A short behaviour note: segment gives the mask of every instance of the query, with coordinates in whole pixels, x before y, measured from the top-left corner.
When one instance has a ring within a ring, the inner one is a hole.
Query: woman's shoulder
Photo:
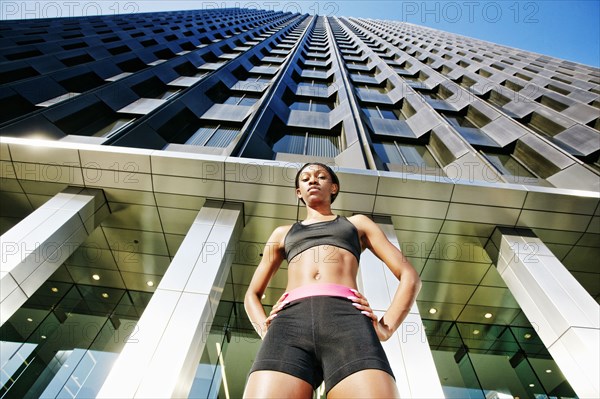
[[[361,214],[355,214],[346,218],[352,223],[358,228],[360,227],[364,227],[373,223],[374,223],[368,216]]]
[[[282,245],[284,241],[287,234],[293,226],[293,224],[290,225],[284,225],[276,227],[273,231],[271,235],[270,241],[280,242]]]

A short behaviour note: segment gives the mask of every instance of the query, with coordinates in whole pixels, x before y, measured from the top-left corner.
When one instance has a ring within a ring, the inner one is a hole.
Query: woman
[[[324,379],[328,398],[348,398],[399,397],[393,374],[380,342],[388,339],[394,333],[408,313],[420,288],[420,282],[417,272],[402,254],[386,237],[377,224],[364,215],[355,215],[347,218],[334,215],[331,210],[331,204],[338,194],[340,186],[337,176],[327,165],[309,162],[298,171],[295,182],[297,196],[306,206],[306,219],[293,225],[277,227],[266,244],[262,259],[255,272],[245,297],[245,308],[263,343],[251,370],[244,394],[245,398],[312,398],[313,392]],[[360,254],[366,247],[387,264],[400,283],[391,305],[382,318],[378,320],[365,297],[358,292],[356,283]],[[288,259],[288,280],[286,293],[278,300],[267,317],[261,303],[261,298],[270,280],[284,259]]]

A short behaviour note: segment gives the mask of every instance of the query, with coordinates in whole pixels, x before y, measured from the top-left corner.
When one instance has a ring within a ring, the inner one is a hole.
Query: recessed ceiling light
[[[437,309],[432,307],[432,308],[429,309],[429,313],[431,314],[435,314],[437,313]]]
[[[59,291],[60,290],[56,287],[52,287],[51,290],[51,291],[55,293]]]
[[[28,322],[32,322],[33,320],[33,319],[29,317],[26,319]]]
[[[486,319],[489,319],[493,317],[493,314],[489,312],[487,313],[485,313],[484,316]]]
[[[109,296],[109,294],[105,292],[100,295],[104,298],[108,298]]]
[[[41,339],[46,339],[47,337],[45,335],[41,335]]]
[[[550,373],[552,373],[552,370],[550,369],[546,369],[545,372],[549,374]]]
[[[266,298],[266,294],[263,294],[261,298],[261,299],[265,299]]]
[[[531,383],[530,385],[529,383],[529,387],[535,387],[535,384]]]
[[[97,274],[93,274],[92,277],[92,279],[97,281],[100,280],[100,276]]]
[[[525,333],[524,336],[525,339],[530,339],[532,336],[533,335],[529,333]]]
[[[473,334],[476,335],[477,335],[481,332],[479,330],[475,329],[474,331],[473,329]]]
[[[154,282],[150,280],[146,282],[147,286],[151,287],[154,286]]]

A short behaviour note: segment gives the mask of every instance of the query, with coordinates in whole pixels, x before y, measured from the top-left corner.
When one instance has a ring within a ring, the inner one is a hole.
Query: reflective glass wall
[[[0,329],[0,360],[2,372],[0,376],[0,398],[86,398],[95,397],[125,343],[135,339],[137,322],[151,297],[151,293],[131,291],[119,289],[47,281]]]
[[[423,320],[425,330],[446,398],[474,399],[543,398],[573,398],[577,397],[536,333],[535,328],[484,324],[461,323],[435,320]]]

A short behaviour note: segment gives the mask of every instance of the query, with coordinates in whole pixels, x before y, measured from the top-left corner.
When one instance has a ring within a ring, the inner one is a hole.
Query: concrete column
[[[242,205],[208,200],[198,214],[162,280],[110,372],[97,397],[102,398],[153,398],[186,397],[189,393],[221,295],[233,258],[232,248],[236,243],[243,226]]]
[[[600,307],[564,266],[531,230],[497,227],[492,236],[492,241],[485,247],[496,262],[497,270],[524,312],[571,386],[580,398],[600,398],[599,378],[600,372]]]
[[[0,237],[1,258],[0,275],[0,325],[4,324],[79,246],[109,213],[105,198],[101,190],[70,187],[56,195]]]
[[[402,398],[443,398],[444,395],[419,312],[415,303],[406,319],[396,333],[387,341],[383,345],[395,375],[398,388]],[[359,272],[359,289],[367,298],[371,306],[380,318],[388,308],[399,284],[398,279],[394,276],[386,265],[367,249],[361,256]],[[387,237],[396,247],[400,248],[391,220],[387,219],[376,220]]]

